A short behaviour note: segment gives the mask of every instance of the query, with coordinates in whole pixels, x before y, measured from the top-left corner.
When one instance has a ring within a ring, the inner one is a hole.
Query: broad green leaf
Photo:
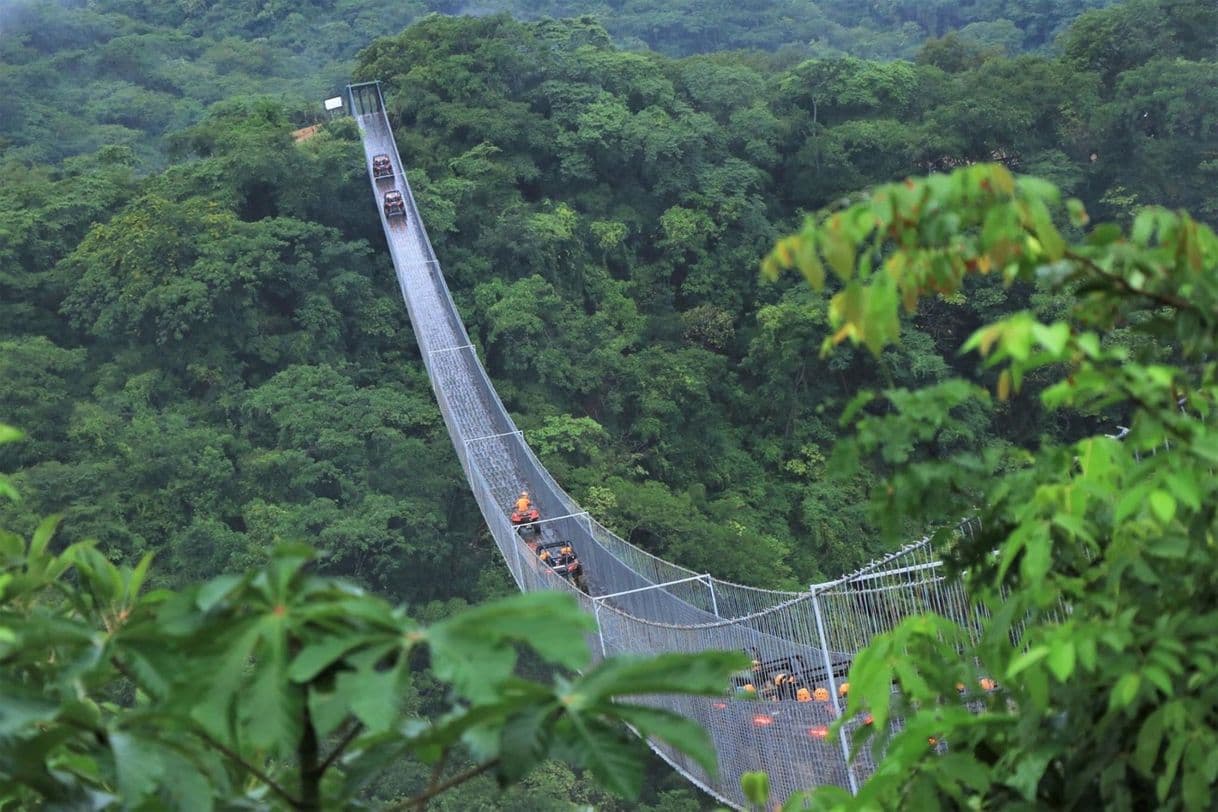
[[[204,701],[192,709],[191,716],[213,735],[226,741],[231,738],[230,713],[243,688],[243,680],[259,638],[259,630],[255,624],[248,621],[231,630],[225,642],[226,649],[209,664],[207,677],[210,681]]]
[[[1166,714],[1166,708],[1160,707],[1150,714],[1143,723],[1135,739],[1135,749],[1131,760],[1134,766],[1143,776],[1149,778],[1154,776],[1155,766],[1163,739]]]
[[[311,643],[301,650],[292,661],[287,674],[291,680],[298,683],[308,682],[348,652],[362,645],[367,638],[353,635],[344,635],[339,637],[328,637],[319,642]]]
[[[873,640],[871,645],[861,651],[854,659],[849,674],[850,691],[848,697],[849,708],[851,712],[859,711],[865,706],[871,713],[875,727],[882,730],[886,726],[889,715],[893,675],[886,648],[880,640]]]
[[[616,728],[591,720],[583,720],[576,715],[565,718],[571,723],[565,726],[564,744],[568,749],[569,755],[588,768],[601,785],[610,791],[629,800],[637,798],[642,786],[644,749],[622,728]]]
[[[258,662],[248,685],[242,689],[238,698],[240,720],[243,726],[245,740],[256,748],[285,757],[294,752],[303,727],[304,688],[289,682],[284,665],[278,658],[264,657]]]
[[[308,687],[308,703],[310,718],[319,738],[326,738],[338,729],[348,717],[348,706],[347,697],[337,689],[328,691],[315,684]]]
[[[1189,508],[1195,511],[1201,508],[1201,492],[1199,484],[1193,476],[1191,471],[1176,471],[1167,473],[1167,482],[1175,498],[1182,502]]]
[[[768,774],[760,771],[749,771],[742,774],[740,780],[741,789],[749,803],[759,807],[764,807],[769,801],[770,790]]]
[[[0,695],[0,736],[12,736],[28,725],[47,721],[55,717],[58,710],[58,703],[41,696],[19,693],[15,687],[8,685]]]
[[[1052,559],[1052,540],[1047,532],[1035,532],[1026,537],[1024,549],[1025,553],[1021,563],[1021,573],[1028,582],[1033,583],[1041,581],[1048,572]]]
[[[718,760],[710,737],[705,729],[687,718],[663,709],[617,703],[606,709],[605,713],[623,720],[648,738],[657,738],[698,761],[708,774],[714,776],[718,771]]]
[[[1138,212],[1134,220],[1130,235],[1133,242],[1142,246],[1147,246],[1156,229],[1160,212],[1157,208],[1147,207]]]
[[[1189,742],[1184,754],[1182,776],[1183,801],[1186,809],[1199,811],[1212,808],[1212,788],[1217,770],[1207,762],[1213,762],[1213,750],[1200,740],[1194,740]]]
[[[1060,189],[1054,184],[1041,178],[1026,175],[1015,178],[1015,187],[1024,197],[1041,202],[1056,203],[1060,201],[1061,197]]]
[[[1023,686],[1029,698],[1033,709],[1042,713],[1049,708],[1049,675],[1045,669],[1037,668],[1029,668],[1022,672]]]
[[[1123,492],[1118,498],[1114,518],[1116,522],[1123,523],[1140,511],[1145,503],[1151,488],[1150,483],[1143,483]]]
[[[1023,754],[1016,764],[1015,768],[1004,782],[1008,786],[1016,790],[1024,800],[1031,802],[1035,800],[1038,787],[1048,764],[1054,755],[1051,748],[1045,747]]]
[[[163,775],[161,756],[163,745],[121,730],[112,730],[107,737],[113,754],[117,777],[118,789],[128,807],[139,807],[144,798],[155,791]]]
[[[989,784],[989,770],[970,754],[966,753],[951,752],[940,757],[936,767],[941,774],[948,776],[965,785],[976,792],[984,791]]]
[[[824,288],[825,272],[817,251],[815,238],[811,236],[806,236],[799,239],[795,252],[795,262],[801,272],[810,285],[818,291]]]
[[[751,660],[741,652],[719,651],[707,651],[696,654],[663,654],[649,658],[624,656],[604,661],[573,684],[571,698],[568,703],[576,709],[608,699],[615,696],[675,693],[718,695],[726,693],[731,675],[750,666]]]
[[[1082,202],[1074,198],[1070,198],[1066,202],[1067,209],[1070,221],[1077,229],[1087,225],[1090,219]]]
[[[1059,639],[1050,644],[1047,660],[1047,664],[1059,682],[1065,683],[1073,674],[1075,665],[1075,647],[1073,641],[1066,639]]]
[[[160,784],[166,794],[172,801],[172,808],[177,812],[210,812],[214,807],[212,793],[224,789],[223,785],[214,788],[213,781],[192,762],[173,750],[164,750],[161,755],[163,774]]]
[[[242,576],[234,575],[221,575],[207,582],[200,587],[197,594],[196,604],[199,609],[205,612],[209,611],[227,596],[245,580]]]
[[[351,798],[364,791],[368,785],[384,775],[394,767],[406,754],[410,748],[395,733],[360,737],[349,749],[342,762],[342,797]]]
[[[1164,669],[1152,663],[1144,666],[1142,670],[1143,675],[1147,681],[1159,689],[1166,696],[1170,696],[1174,694],[1175,690],[1172,679]]]
[[[831,268],[838,277],[844,282],[850,281],[854,273],[855,267],[855,249],[847,237],[837,230],[831,227],[819,232],[820,245]]]
[[[1149,502],[1152,510],[1160,521],[1165,524],[1170,523],[1175,515],[1177,504],[1175,498],[1167,491],[1155,489],[1149,494]]]
[[[1040,645],[1033,647],[1026,651],[1022,652],[1013,659],[1007,669],[1006,678],[1012,679],[1028,668],[1034,665],[1044,659],[1049,655],[1050,650],[1048,646]]]
[[[433,670],[439,678],[451,682],[461,694],[476,699],[492,696],[494,686],[511,676],[516,660],[515,645],[522,643],[531,647],[548,662],[574,669],[585,665],[590,655],[585,635],[595,630],[595,623],[589,615],[580,611],[573,597],[552,590],[520,595],[475,607],[434,625],[428,630],[426,638],[431,650]],[[564,622],[556,623],[553,618],[564,618]]]
[[[1060,356],[1066,348],[1070,334],[1070,326],[1064,322],[1055,322],[1047,325],[1037,323],[1033,327],[1033,336],[1046,350],[1054,356]]]
[[[1141,683],[1140,675],[1135,672],[1127,672],[1120,677],[1111,692],[1109,705],[1110,709],[1122,709],[1128,707],[1136,697]]]
[[[153,552],[150,551],[145,553],[132,571],[128,581],[128,598],[133,601],[137,598],[149,571],[154,556]]]
[[[53,515],[46,518],[39,524],[32,538],[29,554],[31,560],[39,558],[44,554],[50,541],[63,517],[59,515]]]
[[[548,753],[551,732],[546,728],[558,707],[553,703],[543,703],[530,706],[506,719],[501,733],[499,754],[500,762],[500,775],[507,781],[517,781],[544,760]]]
[[[353,713],[373,732],[383,731],[398,721],[401,701],[400,666],[379,672],[373,668],[365,668],[355,672],[344,672],[339,675],[336,683],[338,691],[345,696]]]
[[[101,786],[107,783],[106,778],[96,757],[78,753],[74,753],[63,748],[58,748],[44,757],[46,766],[52,770],[68,772],[81,777],[93,786]],[[115,802],[119,800],[116,796],[109,795],[97,800]],[[0,790],[0,800],[4,797],[3,790]],[[38,758],[37,754],[29,753],[31,757]],[[96,808],[106,808],[100,805]]]

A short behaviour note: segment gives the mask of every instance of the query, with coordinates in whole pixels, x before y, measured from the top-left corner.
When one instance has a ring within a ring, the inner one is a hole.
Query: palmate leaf
[[[354,797],[401,758],[411,748],[396,732],[363,736],[357,739],[341,760],[342,768],[342,797]]]
[[[556,592],[546,591],[525,594],[479,606],[436,624],[426,632],[425,638],[431,650],[432,668],[438,678],[451,683],[460,694],[475,700],[485,700],[494,696],[494,687],[510,677],[516,662],[516,644],[523,643],[532,647],[547,662],[569,668],[579,668],[587,662],[589,653],[584,635],[595,628],[593,619],[581,611],[573,597]]]
[[[732,674],[750,666],[751,660],[741,652],[723,651],[708,651],[695,654],[665,654],[650,658],[634,657],[620,657],[605,661],[573,684],[571,691],[574,698],[568,702],[574,708],[599,702],[618,696],[675,693],[712,696],[723,693]]]
[[[558,698],[551,689],[538,683],[514,678],[505,682],[499,689],[495,701],[456,711],[415,732],[412,738],[420,747],[429,748],[447,747],[460,740],[471,741],[471,737],[476,738],[481,751],[491,756],[495,754],[500,731],[506,719],[531,707],[539,707],[545,705],[558,706]],[[484,746],[490,733],[495,736],[491,746]]]
[[[343,636],[328,638],[308,645],[293,659],[287,674],[294,682],[303,683],[310,681],[322,671],[351,651],[364,644],[366,638],[358,636]]]
[[[218,776],[211,775],[201,770],[183,755],[172,751],[164,751],[162,757],[163,779],[160,784],[164,792],[172,802],[171,807],[178,812],[211,812],[214,808],[213,791],[213,781],[222,786],[224,782],[217,781]]]
[[[336,681],[337,691],[344,695],[352,713],[372,732],[381,732],[396,724],[398,720],[403,689],[403,673],[400,666],[380,672],[370,665],[354,672],[345,672],[339,675]]]
[[[53,515],[46,518],[40,523],[35,531],[30,545],[28,557],[32,570],[36,561],[43,556],[49,543],[62,519],[61,515]]]
[[[119,791],[128,807],[138,807],[142,799],[155,790],[162,777],[163,769],[161,758],[162,747],[159,743],[145,739],[133,733],[120,730],[112,730],[108,737],[114,760]]]
[[[295,611],[298,619],[319,624],[333,625],[337,624],[343,628],[349,628],[353,621],[359,621],[374,629],[403,634],[418,628],[418,624],[406,616],[401,608],[395,608],[379,598],[361,592],[356,594],[344,594],[323,600],[311,601]],[[344,592],[351,587],[339,583]]]
[[[258,639],[259,630],[253,622],[245,621],[227,635],[227,645],[221,655],[212,659],[208,662],[201,659],[195,664],[210,673],[210,680],[205,699],[191,710],[191,717],[213,735],[223,740],[230,740],[232,735],[230,714],[243,686],[243,679]]]
[[[615,717],[634,727],[639,733],[649,738],[658,738],[697,760],[711,776],[717,773],[718,762],[712,741],[705,729],[691,720],[667,710],[637,705],[614,703],[602,709],[605,715]]]
[[[16,686],[7,686],[0,693],[0,736],[12,736],[28,725],[48,721],[54,718],[58,711],[58,704],[37,694],[21,691]]]
[[[507,718],[502,730],[499,755],[500,761],[499,774],[501,782],[508,783],[519,780],[536,766],[547,755],[552,737],[552,731],[547,724],[558,709],[558,702],[531,705]]]
[[[311,685],[308,692],[308,707],[312,724],[319,738],[323,739],[329,736],[340,727],[348,717],[348,706],[345,696],[336,690],[329,691],[318,685]]]
[[[258,661],[249,685],[239,692],[239,718],[242,727],[243,741],[257,749],[280,755],[287,755],[293,752],[301,734],[304,693],[302,688],[289,682],[283,662],[276,658],[266,658]]]
[[[242,576],[229,574],[219,576],[208,581],[198,588],[195,599],[196,607],[204,612],[209,611],[230,594],[247,579]]]
[[[567,755],[569,759],[589,769],[600,784],[615,794],[630,800],[638,797],[643,782],[644,746],[627,732],[624,727],[609,724],[592,719],[584,719],[577,715],[571,715],[563,718],[556,730],[555,750]]]

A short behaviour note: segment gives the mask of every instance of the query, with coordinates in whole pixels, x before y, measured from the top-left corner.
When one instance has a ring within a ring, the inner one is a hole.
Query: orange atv
[[[373,176],[376,180],[393,177],[394,172],[391,160],[389,156],[385,154],[378,154],[372,158],[372,170]]]
[[[538,509],[535,505],[530,504],[528,508],[524,510],[516,510],[511,513],[511,521],[513,525],[518,525],[534,523],[540,520],[540,513]]]
[[[540,519],[540,511],[533,502],[529,499],[527,491],[522,491],[515,504],[515,508],[510,515],[511,522],[517,529],[517,534],[527,541],[529,536],[540,536],[541,528],[537,523]]]
[[[405,204],[401,192],[396,190],[392,190],[385,193],[383,206],[386,217],[397,215],[405,217],[406,211]]]

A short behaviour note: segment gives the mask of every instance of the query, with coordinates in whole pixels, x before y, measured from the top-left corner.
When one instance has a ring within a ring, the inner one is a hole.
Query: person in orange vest
[[[516,510],[521,513],[527,513],[531,507],[531,503],[527,491],[522,491],[516,502]]]
[[[797,692],[796,699],[800,702],[807,702],[812,700],[812,694],[807,687],[800,687]]]

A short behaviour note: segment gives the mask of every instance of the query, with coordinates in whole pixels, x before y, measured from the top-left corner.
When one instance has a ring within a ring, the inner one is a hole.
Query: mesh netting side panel
[[[668,761],[716,795],[736,805],[745,804],[737,785],[743,771],[764,770],[769,773],[774,798],[784,798],[799,790],[828,784],[850,787],[848,772],[840,740],[828,734],[841,705],[830,700],[796,701],[795,692],[800,688],[829,690],[825,653],[816,645],[817,634],[809,600],[804,600],[750,620],[695,627],[668,626],[643,622],[603,605],[596,612],[607,655],[664,651],[694,652],[718,649],[750,651],[760,668],[743,672],[734,682],[734,691],[721,697],[647,697],[641,701],[674,711],[703,725],[710,732],[718,754],[718,770],[712,776],[691,760],[661,745],[653,745]],[[778,661],[794,681],[775,688],[772,679],[762,684],[762,669],[775,666]],[[813,643],[795,647],[788,641],[795,637]]]

